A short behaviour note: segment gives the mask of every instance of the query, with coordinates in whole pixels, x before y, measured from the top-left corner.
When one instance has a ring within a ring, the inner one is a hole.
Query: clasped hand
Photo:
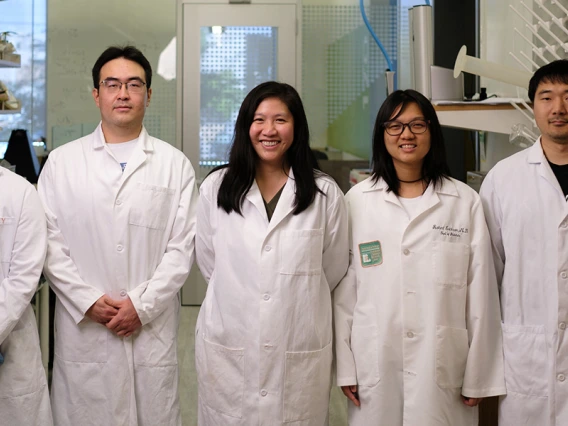
[[[141,322],[132,302],[129,297],[119,301],[112,299],[107,295],[103,295],[88,309],[85,315],[92,320],[103,325],[108,329],[120,337],[128,337],[133,334],[136,330],[142,326]]]

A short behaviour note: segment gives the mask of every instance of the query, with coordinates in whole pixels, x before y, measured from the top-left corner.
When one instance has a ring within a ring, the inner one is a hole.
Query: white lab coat
[[[143,130],[124,172],[105,144],[100,124],[94,133],[52,151],[40,177],[39,191],[48,219],[48,247],[45,272],[57,297],[55,316],[55,355],[52,389],[52,406],[56,426],[91,426],[109,425],[134,426],[181,425],[178,394],[177,330],[179,321],[179,291],[189,273],[194,255],[196,192],[194,172],[189,160],[178,150],[166,143],[150,136]],[[116,299],[130,297],[143,325],[133,336],[126,338],[117,337],[102,325],[84,317],[88,308],[105,293]]]
[[[396,194],[387,191],[386,183],[381,179],[374,185],[370,178],[353,187],[346,196],[351,234],[351,261],[348,273],[334,292],[337,370],[337,384],[341,386],[358,384],[360,409],[349,403],[349,421],[352,426],[384,425],[389,426],[478,426],[478,409],[464,406],[459,394],[475,398],[504,394],[503,363],[497,286],[491,255],[491,246],[479,196],[463,183],[448,178],[436,191],[431,184],[422,196],[419,213],[410,221]],[[373,266],[362,267],[365,253],[360,251],[359,244],[380,241],[383,262]]]
[[[30,302],[36,290],[45,257],[46,247],[46,231],[45,216],[36,190],[26,180],[0,166],[0,352],[4,357],[4,362],[0,367],[0,424],[7,426],[46,426],[53,425],[46,377],[41,358],[36,320]]]
[[[539,139],[533,146],[500,162],[489,172],[482,185],[481,194],[494,249],[494,255],[500,291],[507,396],[501,399],[499,410],[499,425],[504,426],[535,425],[542,426],[568,426],[568,336],[565,331],[568,320],[568,205],[559,184],[544,155]]]
[[[326,176],[319,176],[315,182],[325,195],[318,193],[309,208],[298,215],[292,214],[295,189],[293,175],[291,171],[270,223],[258,186],[254,183],[244,199],[242,216],[234,212],[227,214],[217,206],[218,189],[224,172],[220,170],[206,178],[200,188],[196,244],[197,262],[208,284],[207,294],[200,310],[196,330],[196,362],[199,394],[198,421],[199,426],[249,426],[293,424],[297,426],[322,426],[327,424],[332,358],[332,319],[331,292],[346,272],[348,264],[347,217],[343,195],[333,180]]]

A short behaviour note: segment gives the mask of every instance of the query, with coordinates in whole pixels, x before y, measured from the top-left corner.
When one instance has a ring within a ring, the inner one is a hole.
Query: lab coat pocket
[[[0,231],[6,227],[10,226],[15,224],[15,218],[6,216],[7,217],[0,217]]]
[[[40,351],[39,346],[39,339],[34,315],[30,307],[30,312],[25,312],[15,329],[10,333],[0,346],[0,352],[4,357],[4,362],[0,367],[0,383],[4,384],[0,389],[0,399],[7,398],[12,398],[29,394],[36,391],[46,384],[44,371],[41,367]]]
[[[376,326],[353,326],[351,334],[351,347],[353,354],[356,368],[357,382],[358,386],[367,386],[372,387],[379,383],[380,379],[378,345],[379,345],[378,330]]]
[[[0,217],[0,262],[4,263],[6,277],[8,274],[8,266],[11,259],[12,254],[16,228],[15,224],[16,224],[14,217]]]
[[[87,318],[83,319],[79,324],[76,324],[68,312],[61,306],[56,310],[54,327],[55,339],[55,345],[54,352],[57,357],[65,361],[83,363],[107,363],[107,337],[110,332],[104,325],[94,322]],[[60,337],[59,332],[62,333]]]
[[[330,343],[322,349],[313,351],[291,352],[286,352],[283,404],[283,422],[293,422],[311,419],[325,418],[328,408],[331,384],[332,344]]]
[[[323,229],[310,229],[306,230],[283,231],[280,235],[280,273],[287,275],[318,275],[321,273],[322,263],[323,241]]]
[[[543,326],[507,325],[502,323],[503,341],[505,382],[507,391],[533,397],[548,397],[547,385],[549,374],[547,370],[547,348],[545,330]]]
[[[201,401],[212,409],[219,412],[235,418],[242,418],[242,410],[244,387],[244,348],[234,349],[210,342],[204,338],[203,334],[196,336],[196,362],[198,382],[198,388]]]
[[[469,261],[470,250],[467,244],[457,242],[435,241],[432,244],[432,254],[435,282],[441,285],[452,288],[459,288],[464,287],[467,283],[467,276]]]
[[[158,230],[164,230],[166,226],[172,206],[175,190],[170,188],[140,183],[138,183],[133,195],[130,209],[129,220],[130,224]]]
[[[468,333],[466,329],[448,327],[444,326],[436,326],[436,381],[439,387],[444,388],[462,388],[469,349],[469,342]]]

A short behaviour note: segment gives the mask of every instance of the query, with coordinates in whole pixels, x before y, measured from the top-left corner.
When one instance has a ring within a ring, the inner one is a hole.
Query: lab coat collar
[[[154,150],[153,143],[150,138],[148,133],[144,126],[143,126],[140,133],[138,137],[139,141],[138,145],[143,151],[147,152],[151,152]],[[93,149],[102,149],[104,146],[106,141],[102,129],[102,120],[93,133]]]
[[[4,167],[0,166],[0,175],[1,177],[4,173]]]
[[[527,160],[529,164],[535,164],[539,169],[539,174],[551,185],[564,197],[562,189],[544,153],[541,142],[540,136],[535,143],[531,147],[527,149],[528,153]]]
[[[539,137],[535,143],[528,149],[528,154],[527,161],[532,164],[538,164],[543,162],[547,162],[546,158],[543,151],[541,143],[541,138]]]
[[[293,211],[294,207],[293,205],[295,196],[295,184],[294,175],[291,167],[288,174],[288,179],[281,194],[277,204],[276,208],[270,221],[268,229],[268,234],[273,229]]]
[[[295,184],[293,170],[290,168],[288,179],[281,194],[277,205],[269,224],[267,234],[279,224],[286,216],[292,212],[295,193]],[[262,216],[268,221],[266,210],[262,196],[255,179],[252,185],[246,195],[246,199],[254,205]]]
[[[415,219],[420,215],[435,206],[440,202],[439,194],[454,196],[460,196],[455,182],[450,179],[444,179],[441,186],[434,188],[433,185],[428,185],[423,195],[420,212],[416,215]],[[404,209],[398,197],[391,191],[386,193],[387,187],[386,183],[382,178],[375,184],[372,183],[371,179],[368,179],[365,184],[367,186],[363,190],[364,193],[370,193],[376,191],[384,191],[384,200],[398,206],[402,209]]]
[[[453,196],[460,196],[456,186],[455,182],[450,179],[444,179],[441,186],[436,187],[436,189],[432,189],[432,185],[429,185],[425,193],[431,192],[435,192],[435,193]],[[386,182],[382,179],[375,183],[369,178],[362,183],[365,185],[362,191],[364,193],[376,191],[387,191],[388,187]],[[391,198],[388,196],[392,195],[396,200],[396,196],[392,191],[387,193],[385,197],[386,199]]]

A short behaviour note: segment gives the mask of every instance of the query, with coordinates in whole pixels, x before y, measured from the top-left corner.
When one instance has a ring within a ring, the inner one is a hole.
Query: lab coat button
[[[264,390],[261,390],[260,394],[262,395],[260,396],[264,396],[263,397],[267,395],[268,393],[267,391],[263,389]]]
[[[266,302],[267,301],[270,299],[270,295],[268,294],[264,294],[263,298]]]
[[[562,382],[565,381],[566,378],[564,374],[558,374],[557,377],[558,381]]]
[[[568,226],[567,222],[562,222],[561,225],[562,228],[566,228]]]
[[[118,252],[124,251],[123,250],[123,246],[119,244],[118,246],[117,244],[117,248],[116,246]]]
[[[272,247],[268,245],[264,248],[266,252],[267,250],[267,252],[271,250]]]
[[[567,274],[566,272],[562,272],[561,275],[562,278],[565,279],[566,279],[568,275]]]
[[[127,293],[125,290],[121,290],[120,292],[120,296],[122,297],[126,297]]]
[[[122,204],[122,200],[121,199],[117,199],[116,201],[116,205],[121,205]]]
[[[407,249],[404,249],[403,251],[404,255],[409,255],[410,253],[411,252]]]
[[[559,323],[559,327],[561,330],[565,330],[566,328],[566,324],[565,322],[561,322]]]
[[[407,333],[407,337],[412,338],[414,337],[414,333],[410,331],[408,332]]]

